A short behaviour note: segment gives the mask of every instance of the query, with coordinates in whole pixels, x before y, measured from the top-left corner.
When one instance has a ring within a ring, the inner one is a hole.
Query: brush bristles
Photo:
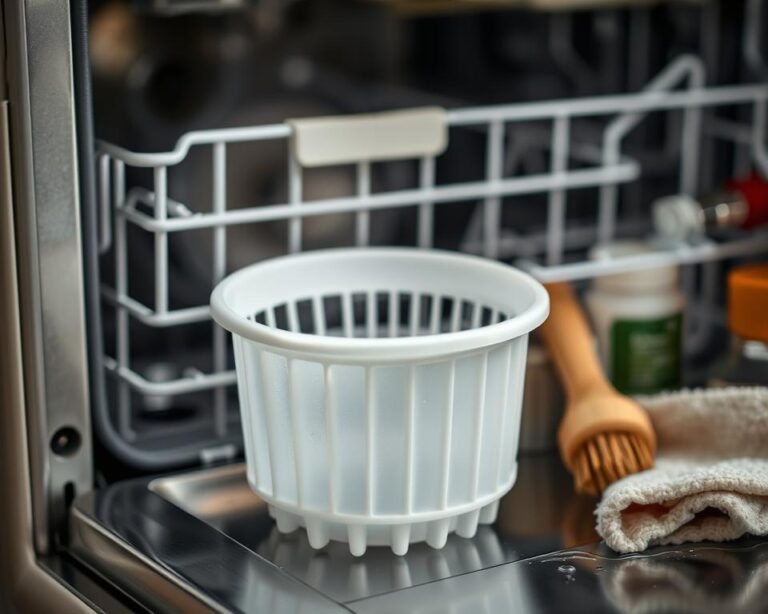
[[[647,442],[641,436],[629,433],[608,433],[598,435],[589,441],[576,453],[574,467],[575,488],[577,492],[597,496],[612,483],[629,475],[649,469],[653,466],[653,454]]]

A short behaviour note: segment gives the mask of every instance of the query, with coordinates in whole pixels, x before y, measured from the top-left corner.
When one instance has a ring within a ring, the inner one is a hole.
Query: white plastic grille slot
[[[114,253],[114,285],[102,287],[102,295],[115,314],[115,351],[104,359],[104,367],[116,383],[116,426],[121,437],[131,433],[131,395],[173,396],[213,390],[214,431],[209,441],[199,442],[199,450],[237,439],[239,431],[228,422],[227,389],[235,384],[235,372],[228,368],[227,336],[213,323],[210,369],[158,383],[146,379],[131,362],[131,320],[161,332],[210,320],[208,304],[172,308],[169,292],[169,239],[180,233],[206,230],[212,234],[212,287],[229,272],[227,260],[228,230],[242,225],[287,222],[287,252],[303,251],[304,226],[311,217],[345,213],[355,215],[353,243],[361,247],[371,243],[371,216],[379,211],[409,208],[416,210],[416,245],[427,248],[434,244],[436,216],[450,203],[476,203],[473,218],[461,248],[494,259],[513,260],[541,281],[571,280],[671,264],[699,263],[766,251],[766,235],[755,233],[732,241],[677,245],[653,253],[601,261],[574,260],[570,255],[592,243],[612,240],[623,227],[619,214],[619,188],[643,177],[643,167],[624,150],[626,136],[651,114],[680,114],[678,185],[681,193],[697,194],[701,143],[726,143],[747,155],[753,166],[768,177],[768,153],[765,149],[767,85],[751,85],[705,88],[701,61],[686,55],[671,64],[639,94],[450,110],[443,115],[448,129],[470,129],[486,138],[484,179],[458,183],[436,183],[436,154],[415,159],[418,179],[414,188],[374,192],[372,185],[373,158],[354,160],[355,194],[348,196],[308,201],[303,184],[305,172],[289,146],[286,163],[288,181],[287,202],[231,208],[227,191],[228,151],[237,143],[291,142],[294,129],[290,123],[187,133],[169,153],[138,154],[108,143],[99,143],[98,158],[102,253]],[[335,310],[313,299],[255,315],[268,325],[323,334],[392,336],[458,329],[486,322],[484,312],[454,299],[453,308],[443,308],[432,296],[429,309],[422,302],[431,297],[373,296],[347,296]],[[204,211],[193,210],[169,194],[168,171],[183,162],[192,148],[211,148],[211,209]],[[128,286],[128,227],[139,228],[153,236],[154,298],[149,304],[132,295]],[[517,148],[509,136],[510,127],[547,125],[548,168],[543,172],[509,175],[506,169]],[[546,194],[546,228],[541,232],[516,233],[502,226],[502,211],[511,196]],[[570,193],[585,189],[597,190],[596,217],[588,227],[571,228],[565,220]],[[725,108],[749,109],[752,122],[742,124],[715,118],[702,127],[702,111]],[[592,117],[599,127],[597,142],[582,142],[574,136],[574,122]],[[127,184],[126,169],[151,169],[152,188]],[[714,293],[713,284],[704,284],[705,292]],[[492,312],[489,322],[505,315]],[[331,313],[341,313],[340,319],[330,320]]]
[[[254,314],[247,319],[272,328],[300,333],[353,338],[385,338],[414,336],[471,330],[508,320],[509,315],[497,309],[465,298],[399,291],[359,292],[301,299],[294,302],[282,303]]]

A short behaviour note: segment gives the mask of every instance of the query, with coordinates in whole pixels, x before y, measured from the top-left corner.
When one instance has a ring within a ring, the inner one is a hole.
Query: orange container
[[[729,328],[733,334],[743,339],[760,341],[768,344],[768,263],[752,265],[735,268],[730,272],[728,280],[728,320]]]

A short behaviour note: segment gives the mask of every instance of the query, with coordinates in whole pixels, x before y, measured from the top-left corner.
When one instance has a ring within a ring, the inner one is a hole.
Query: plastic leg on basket
[[[316,549],[322,548],[330,542],[329,529],[327,523],[321,520],[313,519],[306,519],[306,528],[309,542],[312,547]]]
[[[348,541],[351,554],[358,557],[365,554],[367,546],[367,533],[365,525],[348,525]]]
[[[392,550],[396,555],[401,556],[407,554],[410,542],[411,524],[402,524],[400,525],[396,525],[392,527],[391,544]]]
[[[450,525],[450,519],[446,518],[446,519],[435,520],[430,522],[427,531],[427,536],[426,540],[429,546],[438,549],[440,549],[444,547],[446,543]]]
[[[275,520],[279,532],[284,533],[289,533],[295,531],[299,526],[298,521],[294,515],[289,512],[279,510],[270,506],[271,515]]]
[[[457,525],[456,532],[460,537],[467,538],[472,538],[476,534],[480,513],[479,509],[464,514],[459,517]]]
[[[498,513],[499,505],[499,499],[483,507],[480,512],[479,521],[480,524],[489,524],[493,523],[496,519]]]

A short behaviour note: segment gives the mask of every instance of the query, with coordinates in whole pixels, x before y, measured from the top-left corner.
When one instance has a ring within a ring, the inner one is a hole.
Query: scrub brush
[[[565,389],[567,400],[566,410],[558,431],[558,442],[562,460],[573,475],[577,492],[598,495],[610,484],[628,475],[649,469],[653,466],[656,440],[650,419],[642,408],[629,398],[617,392],[607,380],[600,366],[588,324],[576,297],[568,283],[547,284],[551,305],[549,318],[539,329]]]

